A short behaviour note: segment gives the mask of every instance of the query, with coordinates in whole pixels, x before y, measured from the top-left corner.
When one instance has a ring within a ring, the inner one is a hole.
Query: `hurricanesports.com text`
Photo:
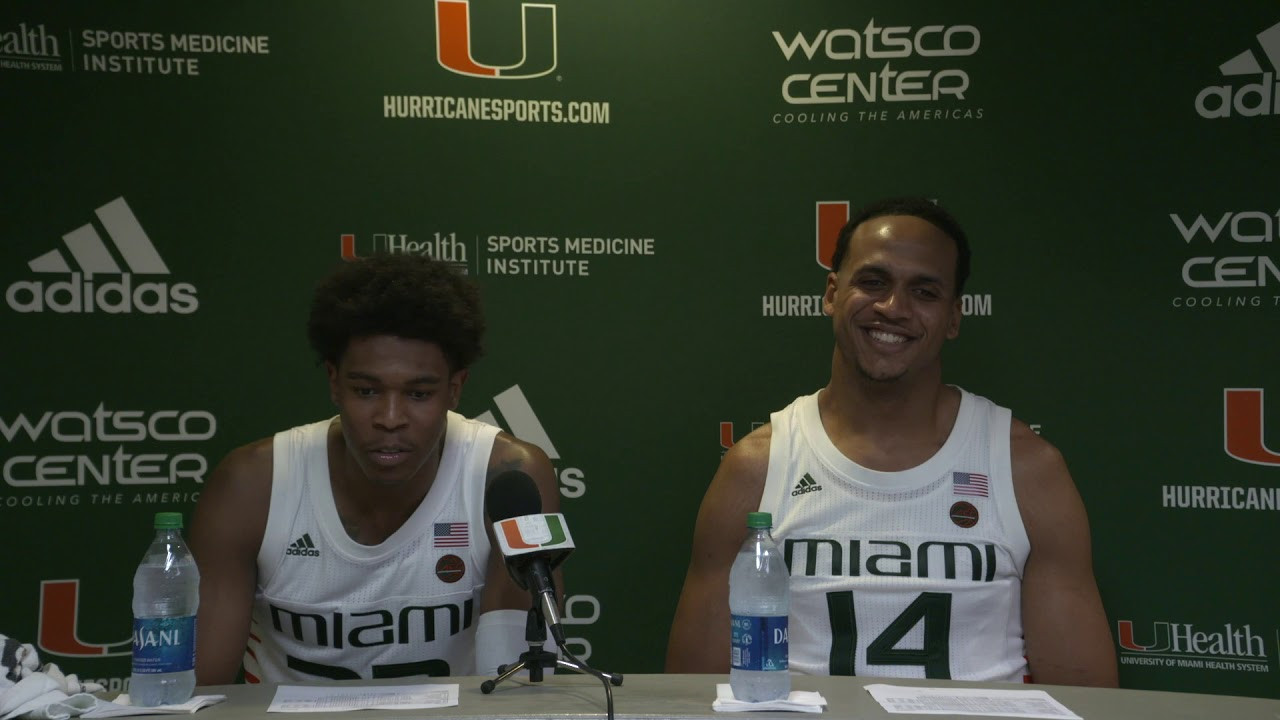
[[[506,121],[541,123],[610,124],[609,102],[538,100],[412,95],[388,95],[383,98],[383,118],[411,118]]]

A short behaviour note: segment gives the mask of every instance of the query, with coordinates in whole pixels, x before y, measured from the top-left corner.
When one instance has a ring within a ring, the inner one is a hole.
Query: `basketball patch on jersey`
[[[435,568],[435,573],[440,580],[446,583],[454,583],[462,579],[465,574],[466,569],[464,561],[457,555],[449,554],[441,557],[438,561]]]
[[[958,526],[962,528],[971,528],[975,526],[979,519],[979,514],[977,508],[969,502],[963,501],[958,501],[951,506],[949,513],[951,520]]]

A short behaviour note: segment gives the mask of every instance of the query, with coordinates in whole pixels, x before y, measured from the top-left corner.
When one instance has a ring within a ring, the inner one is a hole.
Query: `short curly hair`
[[[400,254],[383,254],[345,263],[318,284],[311,305],[307,330],[310,344],[320,361],[338,365],[352,338],[386,335],[437,343],[442,351],[452,373],[467,368],[482,355],[482,340],[485,324],[478,290],[469,279],[442,262],[423,256]]]
[[[917,196],[904,196],[884,199],[872,203],[860,209],[840,231],[832,261],[832,270],[838,273],[842,264],[852,235],[858,226],[869,220],[884,216],[897,215],[914,216],[932,224],[953,240],[957,249],[957,260],[954,279],[956,297],[961,296],[966,282],[970,274],[971,250],[966,234],[954,217],[945,209],[932,200]]]

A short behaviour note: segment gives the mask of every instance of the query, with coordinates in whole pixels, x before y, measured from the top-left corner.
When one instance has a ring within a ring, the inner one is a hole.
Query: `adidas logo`
[[[64,314],[104,312],[110,314],[134,313],[157,314],[167,313],[188,314],[195,312],[199,305],[196,288],[189,283],[135,282],[132,275],[168,275],[170,271],[122,196],[94,210],[97,218],[115,250],[115,255],[91,222],[62,235],[71,263],[60,249],[54,249],[28,262],[30,271],[41,274],[69,274],[69,278],[46,283],[40,280],[15,282],[6,289],[5,298],[10,308],[21,313],[51,312]],[[119,280],[95,284],[94,275],[119,275]],[[121,261],[127,269],[122,271]]]
[[[807,473],[797,482],[791,493],[793,497],[812,492],[822,491],[822,486]]]
[[[317,557],[321,555],[310,537],[309,533],[303,533],[305,534],[293,542],[286,550],[286,555],[306,556]]]
[[[475,420],[506,430],[519,439],[538,446],[553,462],[560,460],[561,456],[549,437],[518,384],[494,396],[494,402],[507,424],[504,428],[490,410],[475,416]],[[576,467],[565,467],[557,461],[554,467],[562,496],[568,498],[581,497],[586,491],[585,475],[583,469]]]
[[[560,456],[518,384],[494,396],[494,403],[508,424],[511,434],[520,439],[538,446],[553,460],[557,460]],[[491,411],[485,411],[474,419],[498,427],[502,427]]]
[[[1220,65],[1219,70],[1223,76],[1232,77],[1261,75],[1259,81],[1238,86],[1226,85],[1205,87],[1196,97],[1196,110],[1201,117],[1212,118],[1230,117],[1233,113],[1241,116],[1280,115],[1280,82],[1275,81],[1275,72],[1280,69],[1280,22],[1256,35],[1260,47],[1270,67],[1265,71],[1253,49],[1246,50]]]

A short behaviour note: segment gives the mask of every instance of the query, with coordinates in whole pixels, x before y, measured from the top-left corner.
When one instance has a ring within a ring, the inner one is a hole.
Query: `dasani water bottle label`
[[[731,622],[731,666],[735,669],[754,671],[788,671],[788,616],[750,616],[733,614]]]
[[[188,671],[194,669],[196,616],[145,618],[134,618],[132,671],[136,674],[150,674]]]

